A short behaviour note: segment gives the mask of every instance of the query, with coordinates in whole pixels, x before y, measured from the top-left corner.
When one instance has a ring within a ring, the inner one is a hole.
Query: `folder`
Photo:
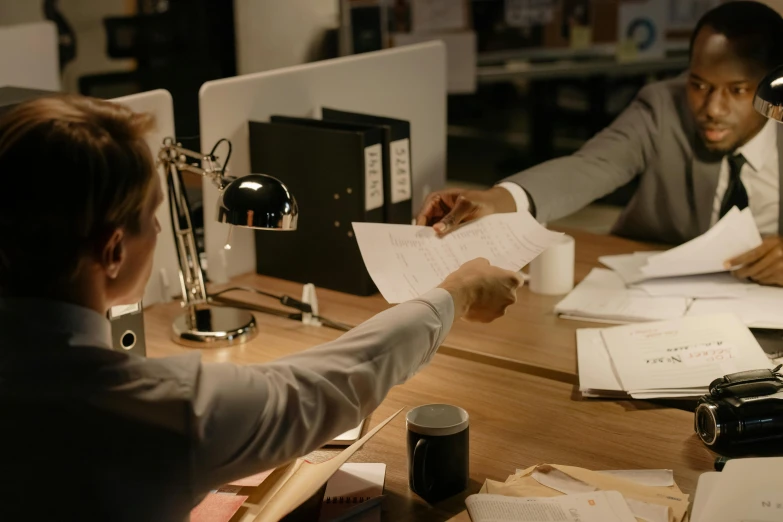
[[[297,230],[289,233],[270,233],[262,230],[256,234],[257,272],[263,274],[357,295],[371,295],[376,289],[365,267],[352,228],[351,222],[383,222],[384,202],[382,164],[383,130],[378,128],[272,115],[271,122],[249,122],[251,171],[276,176],[287,185],[298,202],[300,214]]]
[[[412,219],[412,191],[410,123],[404,120],[345,111],[328,108],[322,108],[322,120],[376,126],[384,128],[384,175],[385,217],[386,223],[395,224],[410,224]]]

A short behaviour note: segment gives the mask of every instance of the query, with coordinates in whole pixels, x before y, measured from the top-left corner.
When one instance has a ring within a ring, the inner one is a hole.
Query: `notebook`
[[[330,478],[327,484],[320,515],[319,522],[327,522],[339,519],[344,513],[357,507],[362,504],[382,495],[385,481],[386,464],[380,463],[346,463]],[[377,505],[350,519],[356,522],[379,522],[381,513],[380,505]]]

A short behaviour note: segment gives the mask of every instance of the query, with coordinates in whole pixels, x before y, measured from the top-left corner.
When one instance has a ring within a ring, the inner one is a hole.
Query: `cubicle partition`
[[[413,209],[418,210],[429,190],[441,189],[445,182],[446,152],[446,53],[442,42],[431,42],[423,44],[365,54],[208,82],[200,90],[200,130],[202,151],[209,151],[221,137],[231,140],[233,147],[229,168],[231,174],[239,176],[250,173],[250,159],[248,121],[265,121],[273,114],[307,117],[319,117],[322,106],[393,117],[410,121],[412,141]],[[209,279],[215,282],[225,282],[232,276],[257,270],[253,231],[239,228],[233,231],[230,250],[224,250],[229,226],[217,222],[212,215],[205,215],[205,237]],[[204,180],[203,207],[207,209],[215,208],[218,192],[209,180]],[[317,219],[302,208],[301,219]]]
[[[157,212],[157,218],[162,226],[154,256],[152,274],[146,288],[143,302],[145,306],[160,302],[167,302],[182,292],[179,282],[179,267],[172,228],[166,184],[166,173],[158,171],[164,194],[164,200]],[[160,89],[113,99],[113,102],[125,105],[137,112],[144,112],[152,114],[156,121],[155,127],[146,140],[155,158],[164,138],[175,136],[173,102],[169,91]]]

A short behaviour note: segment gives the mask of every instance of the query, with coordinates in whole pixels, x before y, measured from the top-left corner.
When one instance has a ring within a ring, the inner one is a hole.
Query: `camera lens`
[[[717,420],[717,407],[712,404],[700,404],[697,408],[695,414],[695,423],[696,431],[698,435],[704,443],[711,446],[716,442],[720,434],[720,427]]]

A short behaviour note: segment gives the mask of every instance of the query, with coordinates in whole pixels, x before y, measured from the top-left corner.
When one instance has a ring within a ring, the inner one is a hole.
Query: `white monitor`
[[[441,41],[352,56],[208,82],[200,89],[200,130],[202,151],[209,151],[220,138],[228,138],[234,146],[228,170],[235,175],[250,174],[250,159],[248,121],[267,121],[272,114],[311,117],[318,117],[323,106],[408,120],[411,124],[413,192],[412,204],[415,212],[419,209],[427,192],[444,187],[445,181],[446,147],[446,51]],[[228,226],[217,222],[208,210],[216,208],[218,193],[210,181],[204,180],[205,233],[209,279],[215,282],[225,282],[231,277],[257,270],[253,233],[250,229],[235,228],[229,251],[223,249],[228,233]],[[302,209],[301,219],[305,219],[307,209]]]
[[[181,293],[179,278],[179,267],[171,222],[166,181],[166,173],[158,171],[164,194],[164,200],[157,212],[157,217],[161,225],[161,230],[154,255],[152,274],[146,288],[143,302],[145,306],[160,302],[167,302]],[[147,138],[147,142],[155,159],[164,137],[175,137],[173,104],[171,95],[167,90],[161,89],[122,97],[110,101],[125,105],[134,111],[150,113],[155,117],[156,124],[154,129]]]

